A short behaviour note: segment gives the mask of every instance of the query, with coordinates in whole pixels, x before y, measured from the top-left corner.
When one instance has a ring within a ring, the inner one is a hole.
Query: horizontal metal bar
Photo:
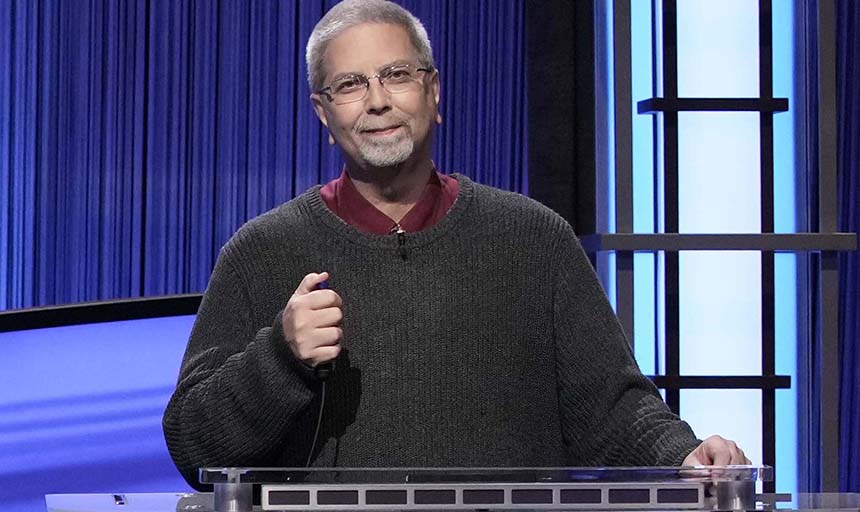
[[[128,320],[196,314],[202,297],[200,293],[159,297],[115,300],[5,311],[0,313],[0,332],[4,332],[42,328]]]
[[[685,234],[669,233],[647,234],[612,233],[599,233],[582,237],[581,242],[586,251],[590,253],[602,251],[630,251],[649,252],[666,251],[735,250],[789,252],[851,251],[857,249],[856,233],[795,233],[787,234],[761,233],[739,234]]]
[[[653,114],[665,112],[706,112],[710,111],[733,112],[784,112],[788,110],[788,98],[679,98],[675,99],[667,98],[650,98],[637,102],[637,113],[642,114]]]
[[[791,376],[670,376],[660,375],[658,376],[649,376],[655,386],[662,389],[788,389],[791,385]]]

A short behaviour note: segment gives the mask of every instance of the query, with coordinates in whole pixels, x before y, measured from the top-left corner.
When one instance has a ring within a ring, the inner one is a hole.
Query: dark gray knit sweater
[[[324,205],[317,187],[244,225],[222,249],[192,331],[177,387],[163,418],[169,452],[188,482],[196,486],[198,466],[305,466],[318,413],[320,384],[312,370],[293,356],[281,334],[280,312],[306,273],[329,271],[331,287],[343,297],[343,349],[328,383],[320,436],[313,458],[313,466],[368,467],[650,465],[677,465],[698,443],[688,426],[669,411],[649,381],[640,374],[614,315],[570,226],[552,211],[525,197],[476,184],[459,175],[460,195],[445,217],[433,228],[399,237],[364,234],[343,222]]]

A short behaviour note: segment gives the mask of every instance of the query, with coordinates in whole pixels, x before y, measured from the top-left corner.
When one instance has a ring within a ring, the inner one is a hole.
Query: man
[[[322,188],[318,187],[244,225],[222,249],[191,335],[176,390],[164,415],[164,431],[172,457],[189,483],[195,485],[198,466],[531,466],[733,464],[748,462],[735,444],[715,436],[702,443],[664,404],[651,383],[640,374],[620,328],[568,223],[528,198],[437,173],[430,158],[440,98],[439,78],[424,27],[409,12],[384,0],[346,0],[327,13],[309,39],[307,53],[311,101],[346,161],[344,175]],[[327,381],[319,370],[335,362]]]

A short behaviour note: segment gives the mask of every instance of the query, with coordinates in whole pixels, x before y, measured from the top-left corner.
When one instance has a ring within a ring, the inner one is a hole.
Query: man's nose
[[[387,111],[390,107],[390,94],[382,85],[378,78],[369,80],[367,94],[365,100],[365,106],[367,111],[377,113]]]

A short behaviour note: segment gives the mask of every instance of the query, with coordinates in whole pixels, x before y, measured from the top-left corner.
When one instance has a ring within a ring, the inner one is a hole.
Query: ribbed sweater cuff
[[[680,443],[676,448],[677,449],[675,458],[672,461],[670,465],[673,466],[681,466],[685,458],[695,449],[700,445],[702,441],[698,439],[693,440]]]

